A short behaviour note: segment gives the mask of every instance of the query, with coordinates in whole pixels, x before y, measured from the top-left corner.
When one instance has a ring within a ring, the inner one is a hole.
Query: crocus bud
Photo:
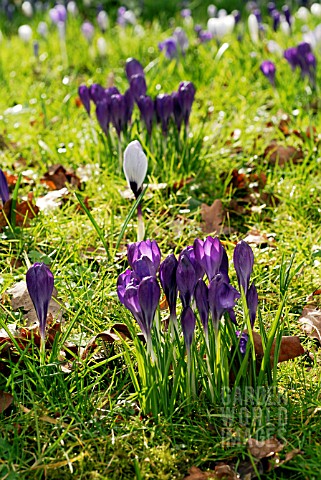
[[[274,63],[270,61],[263,61],[261,65],[260,64],[260,69],[265,77],[269,80],[272,86],[275,86],[275,78],[276,68]]]
[[[251,248],[245,241],[240,241],[236,246],[234,250],[233,259],[239,285],[241,290],[242,287],[246,296],[248,290],[250,278],[253,268],[254,261],[254,257],[253,252]]]
[[[152,325],[157,307],[158,307],[160,296],[160,288],[156,279],[156,278],[151,276],[143,279],[139,285],[138,290],[138,298],[140,305],[147,338],[146,339],[150,338]]]
[[[105,91],[103,87],[101,85],[97,84],[92,84],[89,88],[89,94],[92,101],[96,104],[100,101],[105,97]]]
[[[9,189],[6,177],[1,169],[0,170],[0,197],[2,201],[2,205],[3,204],[8,201],[10,197],[9,193]]]
[[[126,75],[129,82],[130,80],[130,78],[134,75],[144,75],[144,70],[142,66],[139,61],[134,58],[128,58],[126,61],[125,69],[126,71]]]
[[[49,15],[53,23],[57,25],[60,23],[64,23],[66,22],[67,14],[66,7],[65,9],[64,5],[58,4],[53,8],[49,10]]]
[[[292,21],[290,8],[286,5],[285,4],[282,8],[282,11],[285,17],[286,21],[291,28],[291,25]]]
[[[89,90],[86,85],[80,85],[78,89],[78,93],[79,97],[89,116],[90,116],[90,95]]]
[[[136,140],[129,144],[126,148],[124,152],[124,157],[123,168],[126,179],[129,186],[132,190],[137,199],[142,189],[143,183],[146,176],[148,165],[147,157],[144,153],[141,144]]]
[[[31,18],[33,14],[33,9],[32,4],[28,1],[24,1],[21,6],[22,12],[26,17]]]
[[[248,25],[250,37],[253,43],[258,43],[259,39],[259,24],[257,19],[255,15],[254,14],[250,14],[248,18]]]
[[[172,96],[173,102],[173,110],[175,123],[179,132],[180,132],[182,123],[184,118],[184,115],[181,103],[181,100],[178,92],[173,92]]]
[[[236,300],[240,297],[240,293],[232,286],[228,283],[225,282],[221,274],[219,274],[209,283],[209,290],[208,297],[210,312],[211,310],[212,319],[215,330],[218,330],[219,322],[225,312],[230,310],[234,308]]]
[[[257,311],[258,303],[258,294],[255,286],[253,282],[247,292],[246,296],[247,304],[249,312],[250,321],[252,328],[253,328],[255,321]]]
[[[194,252],[196,260],[201,264],[207,275],[210,282],[214,276],[220,272],[221,263],[222,263],[224,249],[221,243],[217,237],[215,238],[208,236],[204,242],[197,238],[194,242]]]
[[[102,10],[98,13],[97,18],[97,22],[101,31],[104,32],[108,29],[109,25],[109,18],[107,13],[103,10]]]
[[[156,97],[155,102],[155,108],[157,119],[161,124],[163,133],[165,136],[168,132],[168,128],[170,117],[173,112],[173,100],[171,95],[165,94],[161,94]]]
[[[185,253],[182,253],[180,256],[176,273],[176,279],[178,290],[179,290],[183,308],[185,308],[189,306],[194,293],[195,286],[198,279],[197,280],[195,269],[191,261]]]
[[[136,271],[136,266],[138,261],[148,259],[151,263],[152,267],[149,266],[149,271],[150,273],[146,276],[156,276],[157,271],[160,265],[161,253],[158,245],[156,241],[147,239],[148,240],[133,243],[128,245],[127,250],[127,256],[129,265]]]
[[[191,113],[192,105],[194,101],[196,90],[194,85],[192,82],[184,81],[185,82],[181,82],[178,89],[178,93],[181,105],[185,125],[188,126],[190,114]]]
[[[183,311],[181,317],[181,322],[184,339],[187,351],[189,351],[192,343],[195,327],[196,323],[196,319],[192,309],[190,307],[186,307]]]
[[[321,18],[321,7],[320,3],[313,3],[311,6],[310,11],[311,9],[311,14],[319,18]]]
[[[141,96],[145,96],[146,95],[147,87],[146,83],[145,76],[141,74],[136,74],[130,77],[130,89],[134,98],[136,102]]]
[[[277,31],[278,27],[280,24],[280,13],[276,10],[275,9],[272,13],[273,26],[273,30],[276,31]]]
[[[96,116],[99,124],[105,134],[107,134],[109,126],[110,118],[110,112],[109,103],[107,98],[102,98],[102,100],[96,103]]]
[[[204,330],[206,335],[208,334],[208,321],[209,313],[208,292],[208,288],[205,283],[203,279],[199,279],[196,284],[194,294],[196,304]]]
[[[21,40],[25,43],[31,42],[32,34],[33,33],[31,27],[28,25],[21,25],[18,29],[18,34]]]
[[[26,275],[26,282],[28,291],[36,312],[39,322],[40,337],[44,340],[45,338],[45,333],[48,311],[49,303],[52,295],[54,283],[54,278],[52,273],[48,267],[43,263],[36,263],[30,267]]]
[[[147,96],[142,96],[137,100],[137,104],[141,114],[141,117],[145,124],[148,133],[150,136],[152,132],[154,113],[154,103],[151,97]]]
[[[166,297],[169,307],[171,316],[176,318],[176,312],[177,290],[176,274],[178,262],[174,254],[167,256],[166,258],[160,265],[159,271],[160,281]]]
[[[89,21],[85,21],[82,25],[81,27],[81,31],[86,40],[87,40],[90,44],[92,40],[94,35],[94,27]]]
[[[116,130],[118,137],[120,137],[121,131],[125,128],[127,121],[126,108],[126,104],[125,97],[120,94],[116,94],[111,96],[110,101],[110,105],[111,121]]]

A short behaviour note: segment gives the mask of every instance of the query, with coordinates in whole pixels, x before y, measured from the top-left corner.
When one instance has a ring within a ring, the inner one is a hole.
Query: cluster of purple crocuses
[[[204,241],[196,239],[193,245],[186,248],[182,251],[177,259],[174,254],[168,255],[161,263],[161,253],[156,241],[148,240],[130,244],[127,252],[128,262],[131,268],[119,275],[117,283],[117,291],[120,301],[131,312],[138,324],[146,340],[147,345],[151,345],[152,326],[161,295],[160,283],[165,294],[170,313],[170,324],[177,329],[177,300],[179,295],[182,306],[182,312],[180,318],[182,330],[187,350],[190,349],[194,334],[197,311],[204,330],[206,342],[209,342],[209,318],[213,321],[214,332],[218,332],[220,320],[226,312],[232,322],[236,324],[236,319],[234,307],[243,290],[246,300],[251,324],[253,328],[258,304],[258,295],[254,283],[250,284],[250,277],[253,269],[254,257],[251,247],[243,241],[237,244],[234,251],[233,259],[239,286],[239,291],[231,285],[228,270],[228,258],[225,250],[218,238],[209,237]],[[243,335],[240,343],[241,353],[245,353],[247,335]],[[235,334],[241,335],[240,331]]]
[[[105,134],[108,134],[110,122],[116,130],[118,137],[127,129],[131,121],[134,105],[136,103],[140,112],[141,118],[149,135],[151,135],[153,127],[154,121],[161,125],[162,134],[167,135],[171,118],[173,118],[179,133],[183,124],[187,127],[195,95],[195,88],[192,82],[185,81],[180,83],[178,90],[170,94],[160,94],[154,99],[147,95],[147,85],[143,67],[138,60],[131,58],[126,61],[126,75],[130,85],[124,94],[121,94],[116,87],[105,88],[98,84],[92,84],[89,88],[85,85],[81,85],[78,90],[80,98],[89,116],[91,112],[91,100],[96,108],[96,116],[100,126]]]

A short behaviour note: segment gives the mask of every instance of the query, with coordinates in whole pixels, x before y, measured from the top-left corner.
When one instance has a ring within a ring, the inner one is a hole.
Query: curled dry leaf
[[[66,170],[62,165],[58,164],[50,167],[41,180],[41,183],[46,184],[50,190],[59,190],[65,187],[69,184],[77,188],[79,188],[81,184],[79,177],[71,170]]]
[[[232,231],[232,229],[223,225],[225,213],[223,205],[221,199],[216,199],[211,206],[204,204],[201,205],[201,216],[203,221],[202,228],[203,233],[210,233],[218,235],[222,233],[226,235],[230,234]]]
[[[281,342],[278,363],[290,360],[304,354],[304,350],[300,342],[299,337],[295,336],[283,336]],[[257,332],[253,332],[254,345],[255,351],[257,356],[263,358],[264,353],[261,336]],[[275,363],[274,362],[275,344],[275,340],[274,340],[271,348],[270,357],[271,364]]]
[[[268,161],[272,165],[278,164],[280,166],[284,166],[288,161],[292,161],[293,163],[297,163],[304,158],[303,151],[298,149],[292,146],[283,146],[278,144],[277,142],[273,141],[265,150],[263,155]]]
[[[29,220],[33,219],[39,212],[39,208],[30,201],[16,202],[15,212],[16,214],[16,225],[21,227],[29,225]],[[5,203],[3,207],[0,211],[0,228],[5,227],[8,223],[10,221],[12,200],[10,200]]]
[[[222,464],[216,466],[214,471],[203,471],[197,467],[193,466],[190,470],[187,476],[184,477],[184,480],[206,480],[210,479],[217,480],[236,480],[239,478],[229,465]]]
[[[13,397],[11,394],[1,391],[0,392],[0,414],[4,412],[12,403],[13,401]]]
[[[285,446],[274,437],[263,441],[259,441],[253,438],[249,438],[248,443],[248,447],[250,454],[254,457],[259,460],[264,458],[269,457],[281,451]]]
[[[308,304],[304,307],[301,315],[299,319],[300,328],[308,337],[317,339],[321,344],[321,311],[316,303],[313,302]]]

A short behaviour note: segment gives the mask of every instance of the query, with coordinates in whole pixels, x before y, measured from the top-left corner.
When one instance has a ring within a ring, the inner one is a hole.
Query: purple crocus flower
[[[86,85],[80,85],[78,89],[78,94],[82,103],[86,110],[89,116],[90,116],[90,95],[89,90]]]
[[[290,8],[286,5],[285,4],[282,8],[283,13],[287,22],[290,27],[291,27],[292,21]]]
[[[45,333],[48,311],[49,303],[52,295],[54,283],[54,278],[52,273],[48,267],[43,263],[36,263],[30,267],[26,275],[26,282],[28,291],[36,312],[39,322],[39,328],[41,339],[45,340]]]
[[[175,123],[179,132],[180,132],[182,123],[184,118],[184,116],[182,108],[180,99],[179,94],[178,92],[173,92],[172,96],[173,102],[173,111]]]
[[[0,197],[2,201],[3,206],[9,199],[10,198],[9,189],[6,177],[1,169],[0,167]]]
[[[155,277],[150,276],[143,279],[140,283],[138,289],[138,300],[141,308],[142,316],[147,338],[146,337],[146,342],[150,338],[152,325],[157,307],[158,307],[160,296],[160,288],[157,281]]]
[[[157,119],[161,124],[163,135],[167,135],[168,131],[168,127],[170,118],[173,112],[173,100],[171,95],[167,94],[161,94],[156,97],[155,102],[155,110]]]
[[[203,279],[199,279],[196,284],[194,292],[194,296],[196,304],[205,333],[206,337],[208,334],[208,321],[209,313],[208,292],[208,288]]]
[[[144,77],[144,70],[140,62],[134,58],[128,58],[126,61],[125,69],[126,71],[126,75],[129,82],[131,78],[131,77],[135,75],[143,75]]]
[[[238,10],[234,10],[232,13],[234,17],[235,25],[237,25],[241,20],[241,12]]]
[[[258,303],[258,294],[255,286],[253,282],[247,292],[246,296],[247,306],[248,306],[250,322],[252,327],[253,328],[255,321],[257,311]]]
[[[196,90],[194,84],[191,82],[185,81],[180,83],[178,90],[180,100],[184,118],[185,125],[188,126],[190,114],[191,113],[192,105],[194,101],[195,95]]]
[[[160,281],[166,297],[169,306],[170,314],[171,318],[176,318],[177,287],[176,276],[178,262],[174,254],[169,254],[165,259],[160,265],[159,269],[159,273]]]
[[[161,253],[158,245],[156,241],[147,239],[148,240],[133,243],[128,245],[127,250],[127,254],[128,262],[135,272],[139,269],[139,262],[145,262],[147,266],[149,272],[147,276],[156,276],[157,271],[160,265]]]
[[[198,37],[201,43],[205,43],[213,39],[213,36],[211,32],[207,30],[201,30],[198,35]]]
[[[189,43],[186,33],[183,28],[179,27],[178,27],[174,30],[173,34],[173,38],[177,41],[176,42],[180,49],[183,55],[185,54],[187,49],[188,49]]]
[[[182,251],[179,256],[179,260],[180,259],[182,255],[186,255],[188,257],[194,268],[196,276],[196,280],[203,278],[205,272],[203,267],[198,261],[196,258],[193,246],[189,246],[182,250]]]
[[[234,250],[233,259],[239,285],[239,288],[244,290],[246,296],[249,287],[249,283],[251,274],[253,269],[254,259],[252,248],[243,240],[237,244]]]
[[[49,15],[53,23],[55,23],[57,26],[58,24],[59,23],[65,23],[67,18],[67,11],[64,5],[58,4],[60,5],[57,5],[53,8],[49,10]]]
[[[261,11],[259,9],[255,9],[254,8],[253,13],[255,16],[259,24],[262,24],[262,18]]]
[[[126,121],[125,121],[127,124],[131,122],[131,119],[134,106],[134,100],[133,95],[131,91],[131,89],[127,89],[124,94],[125,103],[126,109]]]
[[[276,4],[273,2],[269,2],[267,5],[267,9],[270,15],[272,15],[273,12],[276,8]]]
[[[215,238],[208,236],[205,241],[198,239],[194,240],[194,252],[196,260],[201,264],[210,282],[213,278],[213,277],[221,271],[221,266],[224,252],[224,248],[218,238]],[[226,267],[223,269],[226,270]]]
[[[272,14],[271,14],[273,22],[273,30],[276,32],[280,24],[280,14],[277,10],[273,10]]]
[[[236,334],[239,339],[239,345],[240,353],[244,356],[246,352],[246,349],[248,341],[248,334],[247,334],[244,332],[236,331]]]
[[[213,324],[216,331],[218,330],[219,321],[220,321],[224,313],[229,310],[234,308],[236,300],[240,298],[240,294],[233,286],[228,283],[224,281],[224,277],[220,274],[217,274],[210,283],[209,286],[208,298],[209,306],[211,312]]]
[[[192,309],[189,306],[185,308],[184,309],[181,316],[181,322],[184,339],[187,351],[188,351],[189,353],[192,342],[196,323],[196,319]]]
[[[148,133],[150,136],[152,132],[154,113],[154,102],[151,97],[147,96],[142,96],[137,100],[137,104],[141,114],[141,117],[145,124]]]
[[[178,289],[180,293],[180,297],[182,302],[183,308],[189,307],[193,296],[196,283],[198,279],[196,275],[195,269],[192,262],[189,257],[187,253],[183,251],[180,256],[179,259],[176,274],[176,280]]]
[[[110,109],[108,100],[105,96],[102,100],[96,103],[96,116],[99,124],[105,134],[107,134],[109,126],[110,118]]]
[[[264,75],[270,82],[272,86],[275,86],[275,78],[276,68],[274,63],[270,61],[266,60],[268,61],[263,61],[260,66],[260,69]]]
[[[136,74],[131,76],[130,81],[130,89],[134,98],[136,102],[141,96],[145,96],[146,95],[147,87],[146,83],[145,76],[141,74]]]
[[[125,127],[127,123],[127,118],[126,101],[124,96],[120,94],[115,94],[110,97],[110,111],[111,121],[116,131],[119,138],[121,133]]]
[[[192,13],[190,9],[189,8],[185,8],[181,10],[181,17],[184,18],[191,17],[192,15]]]
[[[82,25],[81,27],[81,31],[86,40],[87,40],[90,44],[92,40],[94,35],[95,30],[93,25],[89,21],[85,21]]]
[[[311,52],[307,54],[305,59],[306,61],[307,70],[306,73],[302,71],[302,73],[308,75],[310,79],[312,84],[315,84],[316,76],[316,59],[315,55]]]
[[[285,50],[284,51],[284,57],[288,62],[293,70],[295,70],[296,67],[299,66],[298,53],[298,51],[296,47],[291,47]]]
[[[103,87],[99,84],[93,84],[89,87],[89,91],[90,99],[96,104],[103,99],[105,95],[105,91]]]
[[[177,48],[177,43],[174,37],[170,37],[161,42],[158,45],[160,52],[164,51],[165,55],[168,59],[171,59],[176,58],[178,53]]]
[[[120,300],[124,305],[132,314],[137,322],[146,340],[147,340],[147,334],[142,314],[141,305],[140,307],[138,296],[138,286],[130,285],[125,289],[122,301],[118,292],[118,295]],[[120,284],[118,287],[119,288]]]

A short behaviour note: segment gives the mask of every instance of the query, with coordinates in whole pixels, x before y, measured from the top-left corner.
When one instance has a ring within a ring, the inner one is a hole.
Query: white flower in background
[[[38,25],[37,31],[41,37],[46,38],[47,38],[48,34],[48,27],[46,23],[46,22],[41,21]]]
[[[315,50],[321,43],[321,24],[319,24],[313,31],[309,31],[304,34],[303,37],[303,41],[308,43],[312,46],[310,47]]]
[[[300,7],[294,16],[298,19],[303,22],[307,22],[309,20],[310,12],[306,7]]]
[[[207,11],[209,17],[211,18],[215,17],[217,11],[217,7],[214,5],[212,4],[208,6]]]
[[[124,11],[123,17],[127,24],[130,24],[135,25],[137,22],[136,17],[133,11],[129,10],[128,9],[125,13]]]
[[[310,11],[311,9],[311,14],[317,17],[321,18],[321,5],[318,3],[313,3],[311,6]]]
[[[254,14],[250,14],[248,18],[248,25],[250,37],[253,43],[258,43],[259,39],[259,24],[257,19],[255,15]]]
[[[136,197],[138,197],[142,188],[143,183],[146,176],[148,165],[147,157],[146,156],[139,141],[135,140],[130,143],[125,150],[124,153],[123,169],[128,184],[131,189]]]
[[[102,32],[104,32],[108,29],[109,25],[109,18],[107,13],[103,10],[102,10],[98,13],[97,18],[97,22],[99,27]]]
[[[291,31],[291,29],[288,23],[285,19],[285,17],[282,21],[281,19],[280,26],[280,30],[286,35],[290,35]]]
[[[280,57],[283,57],[283,50],[280,45],[276,42],[272,40],[269,40],[267,44],[267,49],[271,54],[275,54]]]
[[[21,8],[22,12],[26,17],[31,18],[33,15],[33,9],[32,5],[29,1],[25,1],[24,3],[23,1]]]
[[[233,15],[226,15],[226,16],[218,18],[211,18],[208,20],[207,27],[210,32],[215,38],[220,39],[224,37],[226,35],[228,35],[232,33],[235,25],[235,20]]]
[[[21,25],[18,29],[18,34],[21,40],[26,43],[30,42],[32,38],[32,32],[33,34],[31,27],[28,25]]]
[[[100,37],[97,40],[97,48],[98,52],[101,57],[105,57],[107,54],[107,43],[105,39],[106,38]]]
[[[220,9],[217,13],[218,18],[221,18],[227,16],[227,11],[224,9]]]
[[[74,17],[76,17],[78,13],[78,8],[76,2],[72,1],[69,1],[67,5],[67,10],[70,15]]]

